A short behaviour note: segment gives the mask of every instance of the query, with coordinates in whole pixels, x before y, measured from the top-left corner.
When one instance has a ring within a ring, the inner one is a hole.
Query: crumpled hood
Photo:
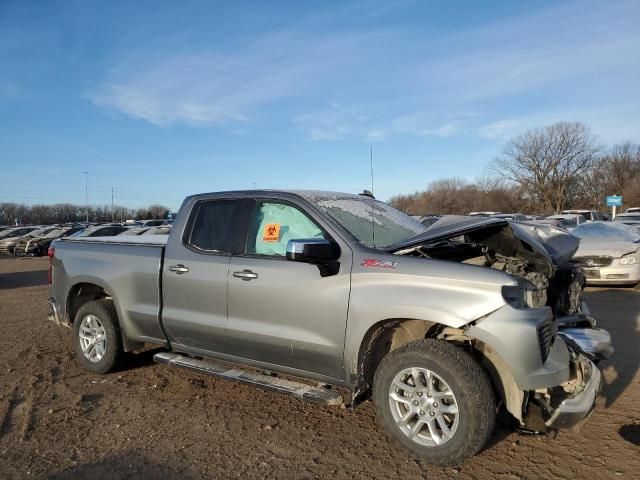
[[[534,269],[552,277],[558,267],[568,262],[579,248],[580,240],[562,229],[547,225],[510,222],[502,219],[490,217],[444,216],[433,224],[424,232],[392,246],[388,249],[391,253],[407,253],[417,247],[433,244],[465,235],[468,241],[484,246],[503,256],[520,258],[533,265]]]

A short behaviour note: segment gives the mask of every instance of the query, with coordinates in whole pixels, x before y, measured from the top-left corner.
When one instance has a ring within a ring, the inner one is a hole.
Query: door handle
[[[239,278],[245,281],[250,281],[250,280],[258,278],[258,274],[251,271],[252,270],[246,270],[246,269],[242,271],[233,272],[233,276],[237,278]]]
[[[177,274],[183,274],[189,272],[189,268],[185,266],[182,264],[178,264],[169,267],[169,270],[176,273]]]

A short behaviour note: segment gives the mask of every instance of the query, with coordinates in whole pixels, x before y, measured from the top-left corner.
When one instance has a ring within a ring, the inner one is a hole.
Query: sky
[[[110,204],[112,187],[116,204],[137,207],[160,202],[176,210],[185,195],[213,191],[258,188],[316,189],[355,192],[370,188],[369,154],[373,147],[375,196],[381,198],[425,189],[430,182],[447,176],[472,180],[485,174],[487,166],[502,150],[506,141],[528,129],[564,120],[585,122],[605,145],[640,140],[640,1],[575,2],[347,1],[234,2],[184,1],[39,2],[0,0],[0,200],[30,203],[84,202],[86,173],[90,204]]]

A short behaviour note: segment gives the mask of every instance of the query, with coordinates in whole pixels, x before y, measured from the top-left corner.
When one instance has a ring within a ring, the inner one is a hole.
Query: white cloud
[[[88,97],[97,105],[115,109],[133,117],[140,118],[161,126],[183,123],[191,125],[220,125],[246,121],[254,108],[282,98],[288,98],[307,93],[317,85],[327,71],[334,71],[350,61],[350,52],[367,43],[376,33],[347,33],[339,35],[313,35],[294,30],[288,30],[262,36],[249,45],[227,53],[204,51],[187,54],[180,52],[163,55],[155,52],[151,55],[145,51],[138,52],[123,60],[122,65],[112,69],[103,83],[89,93]]]
[[[326,108],[297,116],[292,120],[306,135],[311,141],[335,141],[342,140],[349,136],[356,136],[371,142],[383,141],[387,136],[387,130],[373,126],[373,120],[355,108],[347,106],[335,101],[331,101]]]
[[[574,2],[502,19],[480,27],[443,36],[417,29],[393,27],[373,32],[359,27],[344,28],[354,10],[346,7],[283,29],[264,33],[239,46],[194,49],[188,44],[160,50],[150,47],[122,55],[96,87],[87,94],[94,103],[158,125],[223,126],[230,131],[249,129],[264,107],[286,106],[285,115],[293,119],[294,127],[312,141],[340,141],[350,137],[379,142],[397,134],[441,138],[469,135],[495,140],[507,138],[545,120],[592,120],[601,125],[595,112],[625,104],[637,87],[634,82],[640,71],[640,29],[640,10],[634,2],[610,4]],[[640,121],[629,115],[624,130],[633,133]],[[568,117],[571,111],[582,116]]]

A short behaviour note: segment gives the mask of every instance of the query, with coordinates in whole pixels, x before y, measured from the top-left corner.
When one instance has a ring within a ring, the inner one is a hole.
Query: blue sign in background
[[[623,204],[623,197],[621,196],[614,195],[610,196],[606,197],[607,206],[622,206]]]

